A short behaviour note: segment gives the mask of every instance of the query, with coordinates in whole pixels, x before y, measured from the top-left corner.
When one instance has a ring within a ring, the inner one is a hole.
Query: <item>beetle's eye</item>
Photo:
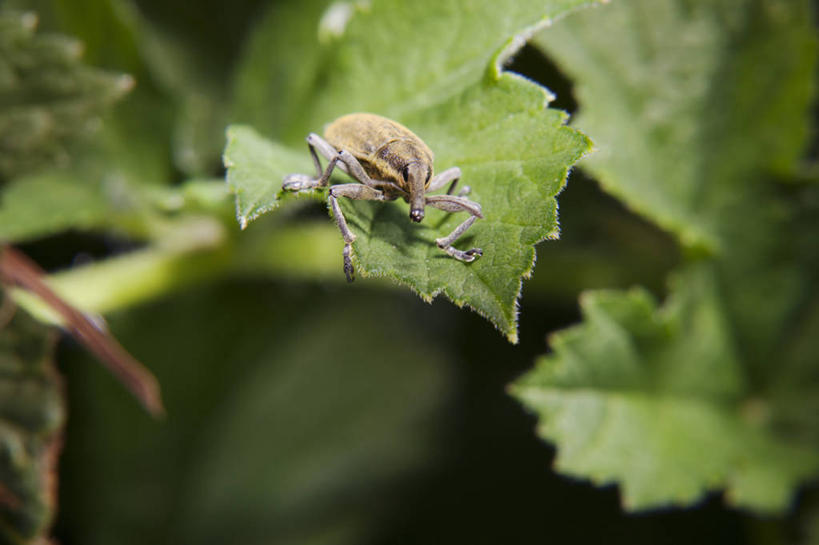
[[[409,174],[409,165],[408,165],[404,167],[401,172],[403,179],[406,182],[408,182]]]
[[[426,177],[425,184],[429,184],[432,173],[431,169],[428,169],[427,175]]]

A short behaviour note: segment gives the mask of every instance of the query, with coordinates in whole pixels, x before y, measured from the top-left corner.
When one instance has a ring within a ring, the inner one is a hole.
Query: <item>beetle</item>
[[[282,187],[285,191],[310,190],[327,186],[333,170],[339,168],[358,182],[330,185],[328,200],[345,243],[343,253],[344,271],[348,281],[353,282],[352,244],[357,237],[349,228],[338,203],[339,196],[357,200],[390,201],[402,198],[409,203],[409,217],[414,223],[424,220],[426,205],[449,212],[466,212],[471,215],[446,237],[436,239],[437,246],[452,258],[469,263],[483,255],[481,248],[458,250],[451,245],[469,229],[476,220],[483,217],[481,205],[465,197],[471,189],[467,186],[456,195],[452,194],[461,176],[460,168],[453,167],[433,176],[434,154],[424,142],[408,128],[390,119],[372,113],[353,113],[338,118],[326,127],[323,137],[311,132],[306,139],[316,170],[315,178],[305,174],[290,174],[284,177]],[[450,184],[445,195],[428,194]],[[329,162],[322,170],[319,154]]]

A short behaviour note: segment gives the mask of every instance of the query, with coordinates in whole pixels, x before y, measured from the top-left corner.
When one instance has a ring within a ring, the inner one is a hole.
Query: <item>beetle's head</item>
[[[429,165],[421,161],[415,161],[407,164],[402,171],[402,175],[405,183],[405,187],[409,194],[410,214],[410,219],[415,222],[420,222],[424,219],[425,197],[426,188],[429,184],[432,174],[432,170]]]

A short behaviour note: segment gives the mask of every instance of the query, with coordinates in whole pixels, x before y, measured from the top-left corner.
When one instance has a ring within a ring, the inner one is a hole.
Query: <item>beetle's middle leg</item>
[[[438,247],[454,258],[466,262],[471,262],[484,254],[480,248],[474,248],[464,251],[455,248],[451,245],[469,229],[476,220],[483,217],[481,205],[464,197],[448,195],[426,196],[426,204],[433,207],[449,212],[465,211],[472,215],[458,226],[447,236],[435,240]]]
[[[433,177],[427,190],[427,192],[432,192],[442,188],[448,183],[451,183],[446,194],[451,195],[456,187],[461,177],[461,170],[457,167],[452,167]],[[462,197],[468,194],[471,190],[470,186],[465,186],[458,192],[457,196]]]
[[[383,201],[389,199],[383,192],[375,188],[362,184],[338,184],[330,187],[328,200],[345,243],[343,254],[345,276],[350,283],[354,280],[354,271],[351,258],[352,254],[352,243],[356,238],[355,234],[349,229],[345,218],[338,203],[338,197],[345,197],[355,200],[366,200]]]

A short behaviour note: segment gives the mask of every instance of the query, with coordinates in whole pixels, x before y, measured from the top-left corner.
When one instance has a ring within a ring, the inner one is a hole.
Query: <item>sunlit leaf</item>
[[[464,214],[448,214],[430,209],[422,225],[411,224],[404,202],[382,203],[342,200],[342,209],[357,239],[354,246],[356,267],[364,275],[384,276],[398,280],[428,300],[441,293],[460,306],[467,305],[492,321],[512,341],[516,340],[516,303],[523,279],[531,273],[537,241],[558,236],[556,199],[571,165],[591,148],[588,138],[565,126],[566,114],[546,107],[551,98],[547,90],[519,76],[501,71],[501,64],[537,29],[549,25],[553,18],[587,2],[571,1],[496,3],[428,0],[420,3],[378,2],[365,8],[350,6],[349,20],[319,45],[319,19],[313,19],[314,34],[304,35],[305,13],[277,7],[259,28],[268,39],[255,42],[240,78],[239,96],[246,100],[237,107],[241,118],[278,138],[277,142],[264,142],[244,128],[234,128],[226,155],[228,179],[237,194],[238,219],[241,224],[278,205],[282,176],[293,171],[310,173],[314,170],[302,138],[310,131],[320,132],[325,124],[346,113],[366,110],[400,121],[414,131],[434,150],[436,171],[459,165],[463,172],[462,183],[472,187],[470,198],[481,204],[485,219],[478,221],[456,245],[482,248],[485,256],[469,265],[449,258],[434,243],[465,219]],[[296,27],[300,33],[290,47],[303,46],[304,70],[298,74],[292,59],[270,59],[271,44],[294,36]],[[300,166],[278,159],[279,154],[295,158],[279,141],[302,153]],[[253,145],[269,150],[254,160]],[[240,171],[253,171],[252,184],[243,176],[233,174]],[[305,12],[317,15],[322,12],[312,2]],[[265,88],[270,105],[257,101]],[[298,14],[300,23],[290,23]]]

